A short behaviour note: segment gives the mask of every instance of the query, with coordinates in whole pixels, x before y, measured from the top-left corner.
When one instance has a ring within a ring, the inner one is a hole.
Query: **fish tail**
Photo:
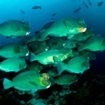
[[[64,70],[64,64],[61,62],[57,62],[59,63],[53,65],[56,67],[57,67],[58,75],[60,75]]]
[[[36,61],[36,55],[35,54],[31,52],[30,55],[29,59],[32,63],[32,61]]]
[[[80,51],[84,50],[84,45],[80,43],[78,45],[78,51]]]
[[[8,80],[10,79],[4,78],[3,83],[3,85],[4,89],[8,89],[12,87],[13,87],[13,85],[12,81]]]
[[[41,40],[45,40],[48,35],[47,29],[43,29],[45,30],[41,30],[39,33],[39,37]]]
[[[41,6],[38,7],[41,9]]]

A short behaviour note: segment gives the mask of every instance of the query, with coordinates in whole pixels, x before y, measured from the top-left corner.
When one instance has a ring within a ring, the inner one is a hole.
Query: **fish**
[[[64,49],[65,48],[71,49],[76,48],[76,44],[78,43],[70,39],[69,39],[65,41],[63,45]]]
[[[77,78],[76,74],[62,74],[60,75],[54,79],[54,83],[58,84],[59,85],[70,85],[75,82],[77,82],[78,79]]]
[[[36,5],[31,8],[35,10],[37,9],[41,9],[41,6],[38,6]]]
[[[4,45],[0,47],[0,55],[2,58],[6,58],[17,57],[27,57],[29,55],[29,51],[27,47],[28,46],[23,46],[17,43],[11,43]]]
[[[87,0],[90,6],[92,6],[92,2],[89,0]]]
[[[92,29],[88,28],[87,29],[84,33],[80,33],[75,35],[70,39],[73,41],[78,41],[76,42],[84,41],[93,36],[94,36],[94,33]]]
[[[89,59],[87,57],[83,56],[75,56],[77,57],[72,57],[67,63],[59,62],[58,63],[56,66],[57,66],[58,73],[59,75],[64,71],[66,71],[70,73],[74,73],[78,74],[81,73],[81,75],[84,71],[89,69],[90,68]]]
[[[17,72],[26,68],[27,66],[26,62],[24,58],[14,57],[13,58],[9,58],[5,60],[4,59],[1,63],[0,61],[0,70],[6,72]]]
[[[41,30],[39,33],[40,33],[40,38],[43,39],[44,39],[49,36],[56,37],[67,37],[68,39],[72,38],[75,34],[81,33],[86,31],[87,28],[86,27],[84,20],[82,19],[66,18],[61,18],[63,19],[59,19],[54,22],[48,29]]]
[[[61,38],[54,37],[50,37],[50,39],[48,40],[46,40],[47,46],[48,44],[48,49],[51,49],[49,50],[54,49],[58,49],[63,47],[65,42],[65,39]]]
[[[54,20],[53,16],[51,19],[52,20]]]
[[[19,11],[23,14],[24,14],[26,13],[22,10]]]
[[[101,2],[98,2],[97,6],[100,6],[98,7],[102,6],[104,2],[103,1],[99,1]]]
[[[19,20],[9,20],[2,22],[0,25],[0,35],[7,37],[14,38],[25,36],[29,35],[30,31],[29,23],[27,22],[23,22]]]
[[[54,16],[58,13],[53,13],[52,16]]]
[[[95,52],[96,51],[104,51],[105,49],[105,37],[100,35],[93,35],[95,36],[91,37],[84,42],[83,44],[81,43],[78,48],[79,51],[86,50]]]
[[[47,45],[46,41],[33,41],[35,42],[30,42],[28,45],[29,50],[35,54],[38,54],[45,51],[49,50],[49,46]]]
[[[96,58],[96,54],[92,52],[84,50],[83,51],[79,51],[78,54],[80,56],[84,56],[88,58],[90,60],[95,60]]]
[[[57,72],[56,68],[51,68],[53,69],[49,69],[45,72],[49,75],[50,78],[54,78],[58,76],[58,72]]]
[[[81,9],[81,7],[79,7],[72,12],[75,13],[76,13],[80,11]]]
[[[87,9],[88,7],[88,6],[83,0],[83,4],[84,4]]]
[[[11,80],[7,78],[4,78],[3,81],[3,86],[5,90],[11,88],[12,87],[18,90],[26,92],[35,93],[36,91],[49,88],[51,85],[50,81],[47,74],[46,73],[42,74],[41,74],[38,72],[32,70],[28,71],[29,70],[22,72],[21,72],[18,74]]]
[[[30,62],[32,63],[28,63],[26,70],[33,70],[39,72],[43,71],[41,70],[44,69],[44,66],[42,65],[38,62]],[[48,74],[48,73],[47,72],[47,74]]]
[[[32,63],[32,61],[37,61],[42,64],[44,65],[53,64],[54,64],[58,61],[62,61],[68,58],[69,57],[75,56],[74,55],[72,51],[73,50],[65,49],[61,49],[57,50],[59,49],[53,49],[55,50],[50,50],[40,53],[36,55],[32,53],[30,55],[29,59]]]
[[[40,29],[39,31],[35,31],[35,35],[33,36],[36,36],[36,40],[39,41],[41,41],[49,39],[49,38],[42,39],[41,36],[44,34],[42,33],[41,35]],[[54,22],[55,21],[52,21],[47,23],[43,26],[42,26],[41,30],[45,30],[49,28]]]

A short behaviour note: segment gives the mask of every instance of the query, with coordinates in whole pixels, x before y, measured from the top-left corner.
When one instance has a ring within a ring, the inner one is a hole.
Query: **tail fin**
[[[40,40],[45,40],[48,35],[48,33],[47,29],[45,29],[40,31],[39,32]]]
[[[61,74],[65,69],[64,68],[65,64],[61,62],[56,63],[58,64],[54,64],[54,67],[57,67],[58,75],[62,75]]]
[[[78,51],[80,51],[84,50],[84,45],[82,43],[78,43],[77,47],[78,45]]]
[[[31,52],[30,51],[29,60],[29,61],[33,62],[31,61],[36,61],[36,55]]]
[[[13,87],[13,85],[12,81],[8,80],[10,79],[4,78],[3,83],[4,89],[7,89]]]
[[[38,7],[41,9],[41,6]]]

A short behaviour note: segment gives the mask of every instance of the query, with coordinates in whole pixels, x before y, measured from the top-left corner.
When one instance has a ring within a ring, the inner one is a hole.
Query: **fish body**
[[[4,58],[18,57],[24,57],[29,55],[29,51],[27,47],[28,46],[23,46],[15,43],[11,43],[0,47],[0,56]]]
[[[60,50],[54,49],[56,50],[50,50],[37,54],[38,55],[32,54],[30,56],[30,61],[37,61],[42,64],[44,65],[53,64],[57,62],[58,61],[62,61],[68,58],[69,57],[70,57],[74,56],[72,52],[72,50],[64,49]]]
[[[93,36],[94,36],[94,34],[92,30],[91,29],[87,29],[84,33],[80,33],[75,35],[71,38],[71,40],[76,41],[84,41]]]
[[[98,7],[102,6],[104,2],[103,1],[99,1],[101,2],[98,2],[97,6],[100,6]]]
[[[30,43],[29,42],[28,47],[32,53],[33,52],[35,54],[37,54],[48,50],[49,48],[49,47],[45,41],[35,41]]]
[[[81,7],[79,7],[72,12],[75,13],[76,13],[80,11],[81,9]]]
[[[1,70],[5,72],[17,72],[26,68],[27,66],[26,62],[24,58],[12,57],[14,58],[10,58],[5,60],[1,62],[0,63],[0,70]]]
[[[83,0],[83,4],[84,4],[87,9],[88,7],[88,6]]]
[[[0,34],[6,37],[10,37],[14,38],[24,36],[29,35],[30,31],[29,23],[20,21],[21,20],[8,20],[0,24]]]
[[[77,81],[77,76],[75,75],[67,74],[63,74],[59,76],[54,79],[54,82],[59,85],[69,85]]]
[[[59,75],[60,74],[65,70],[71,73],[78,73],[76,74],[81,73],[85,72],[84,71],[89,69],[90,68],[89,59],[87,57],[83,56],[77,56],[72,58],[66,63],[59,62],[57,66],[58,70]]]
[[[40,37],[43,39],[48,36],[59,37],[66,37],[70,39],[72,37],[76,34],[81,33],[86,31],[86,27],[85,22],[81,19],[67,18],[64,18],[60,19],[54,22],[48,29],[42,30],[40,32]]]
[[[33,93],[37,91],[37,90],[46,89],[51,85],[47,74],[46,73],[40,74],[38,72],[31,70],[29,71],[21,72],[21,73],[16,75],[12,80],[10,80],[6,78],[4,78],[3,83],[4,89],[8,89],[12,87],[13,87],[18,90],[22,91],[26,91],[31,92]]]
[[[94,51],[101,51],[105,50],[105,37],[104,36],[100,36],[98,35],[96,36],[90,37],[89,39],[84,42],[86,43],[81,44],[79,47],[79,51],[85,50]]]
[[[41,9],[41,6],[33,6],[32,9],[36,10],[37,9]]]

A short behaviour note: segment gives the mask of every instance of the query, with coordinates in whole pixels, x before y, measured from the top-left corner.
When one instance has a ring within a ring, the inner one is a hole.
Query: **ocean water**
[[[0,3],[0,23],[1,23],[7,20],[13,19],[20,20],[24,22],[27,21],[29,22],[30,30],[30,34],[29,36],[33,35],[36,31],[38,31],[47,23],[52,21],[56,21],[58,19],[66,17],[82,18],[86,22],[86,26],[92,29],[95,34],[105,36],[105,1],[103,0],[1,0]],[[71,86],[71,90],[69,85],[65,89],[65,86],[53,85],[50,89],[42,91],[37,91],[39,92],[33,95],[25,94],[25,95],[21,93],[20,95],[15,89],[5,90],[3,88],[2,83],[1,81],[0,98],[0,105],[10,105],[8,104],[15,105],[105,105],[105,100],[104,102],[105,96],[105,74],[105,51],[101,52],[95,52],[96,54],[96,59],[90,62],[91,66],[89,70],[82,76],[81,75],[79,81],[77,84],[75,83]],[[24,37],[18,38],[7,38],[4,36],[0,35],[0,46],[10,43],[14,42],[18,43]],[[2,71],[0,79],[4,79],[1,77],[10,77],[11,79],[11,75],[15,76],[17,74],[11,74],[3,72]],[[41,6],[41,10],[40,8],[34,9],[32,9],[33,6]],[[75,14],[74,11],[75,10],[80,7],[82,8],[77,12]],[[100,2],[104,2],[102,4],[98,5]],[[56,14],[53,17],[52,14]],[[91,5],[88,3],[91,2]],[[48,92],[48,94],[45,93]],[[87,5],[88,7],[85,6]]]

